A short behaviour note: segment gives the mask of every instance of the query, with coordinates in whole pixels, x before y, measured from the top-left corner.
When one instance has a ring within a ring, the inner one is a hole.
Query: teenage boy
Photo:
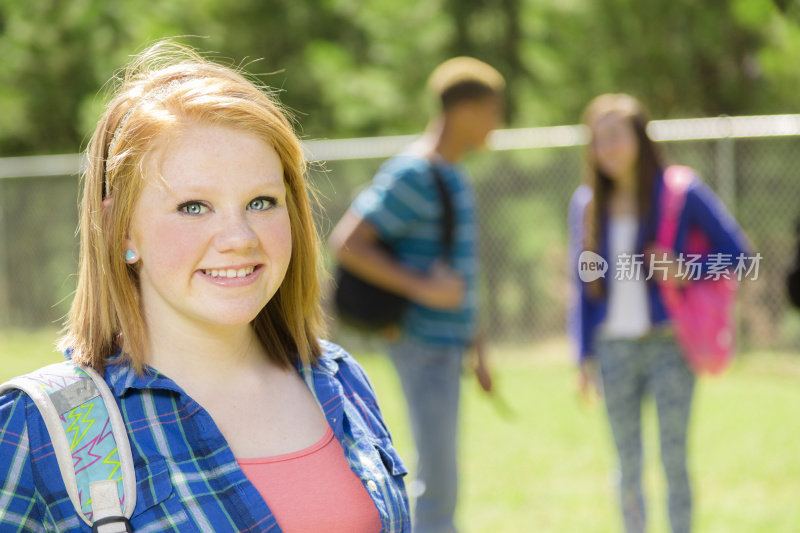
[[[438,101],[438,111],[421,139],[384,163],[367,189],[360,193],[331,234],[329,243],[344,268],[373,284],[406,297],[411,302],[400,326],[399,336],[389,343],[388,352],[398,373],[407,402],[418,457],[416,481],[409,491],[415,498],[414,533],[455,533],[454,517],[457,488],[457,426],[460,377],[464,356],[471,348],[475,354],[473,366],[481,386],[489,393],[492,387],[479,325],[477,303],[478,262],[477,223],[474,192],[460,161],[469,153],[484,146],[488,134],[499,125],[503,109],[505,80],[492,66],[471,57],[457,57],[444,62],[432,72],[428,85]],[[453,206],[453,242],[446,258],[442,242],[443,202],[431,168],[436,168]],[[390,243],[395,255],[390,255],[378,242]]]

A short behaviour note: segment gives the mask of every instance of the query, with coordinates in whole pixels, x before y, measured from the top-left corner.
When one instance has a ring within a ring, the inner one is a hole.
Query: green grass
[[[463,532],[620,532],[611,473],[615,462],[602,404],[585,405],[576,400],[574,375],[563,340],[522,347],[495,347],[492,354],[499,390],[514,412],[506,417],[479,390],[472,379],[464,379],[460,437],[461,489],[458,520]],[[696,498],[696,530],[705,533],[797,532],[800,524],[800,357],[796,354],[752,353],[738,359],[724,378],[700,381],[697,392],[690,439],[692,471]],[[400,387],[387,359],[376,354],[355,354],[368,372],[378,392],[383,411],[401,454],[412,467],[414,458]],[[0,381],[61,358],[52,351],[53,331],[30,333],[0,331]],[[668,532],[664,501],[664,482],[660,467],[654,409],[651,404],[645,409],[646,467],[645,482],[653,533]]]

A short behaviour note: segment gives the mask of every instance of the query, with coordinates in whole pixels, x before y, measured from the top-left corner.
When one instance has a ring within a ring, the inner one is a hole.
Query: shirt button
[[[367,483],[367,487],[370,491],[374,492],[377,491],[377,485],[374,480],[369,480]]]

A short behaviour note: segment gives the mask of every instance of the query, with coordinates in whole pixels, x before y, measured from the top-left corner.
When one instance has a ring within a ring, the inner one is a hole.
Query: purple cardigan
[[[595,300],[588,296],[584,284],[578,277],[578,260],[584,239],[584,229],[583,218],[585,209],[592,197],[593,192],[589,186],[583,185],[575,191],[570,202],[568,216],[569,240],[568,271],[570,275],[571,285],[567,316],[568,334],[577,348],[579,362],[593,355],[593,343],[596,330],[605,318],[607,303],[605,298]],[[700,227],[711,242],[711,253],[731,254],[734,259],[740,254],[748,253],[749,245],[744,233],[720,200],[701,179],[697,178],[690,185],[687,191],[685,205],[679,221],[675,249],[676,253],[685,253],[687,237],[690,227]],[[659,174],[654,188],[652,217],[648,220],[640,220],[635,253],[643,253],[649,242],[645,244],[646,236],[655,234],[653,225],[660,215],[659,208],[663,185],[663,174]],[[657,284],[651,279],[647,284],[650,321],[655,325],[669,320],[659,294]],[[608,219],[603,221],[600,256],[608,259]],[[707,261],[701,261],[700,273],[705,273],[708,265]],[[607,276],[614,276],[610,268]]]

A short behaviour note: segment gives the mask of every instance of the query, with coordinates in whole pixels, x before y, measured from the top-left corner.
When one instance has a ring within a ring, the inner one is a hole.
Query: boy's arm
[[[347,270],[367,281],[388,291],[398,294],[427,307],[438,309],[450,309],[459,307],[463,301],[465,288],[463,279],[451,269],[442,264],[434,267],[430,273],[421,273],[410,269],[394,259],[390,254],[379,245],[378,232],[370,222],[349,209],[333,230],[328,241],[338,263]]]

